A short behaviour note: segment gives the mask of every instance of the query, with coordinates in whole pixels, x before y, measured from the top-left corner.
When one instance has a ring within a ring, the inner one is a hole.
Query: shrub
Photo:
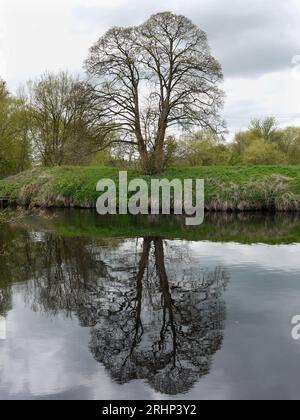
[[[246,147],[243,158],[244,163],[249,164],[281,164],[287,161],[286,157],[283,152],[281,152],[276,144],[269,142],[261,140],[254,140],[250,145]]]

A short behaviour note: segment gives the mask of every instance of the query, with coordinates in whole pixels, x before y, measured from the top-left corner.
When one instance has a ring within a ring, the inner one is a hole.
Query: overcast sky
[[[18,86],[28,80],[36,77],[46,70],[56,71],[66,69],[73,73],[82,72],[82,64],[88,53],[88,49],[110,26],[117,25],[121,26],[140,24],[152,13],[166,10],[185,15],[206,32],[214,55],[222,63],[224,74],[224,89],[227,97],[224,114],[232,134],[239,129],[246,127],[252,117],[272,115],[276,116],[281,125],[300,124],[300,0],[294,0],[141,0],[0,0],[0,76],[6,80],[11,91],[15,92]]]

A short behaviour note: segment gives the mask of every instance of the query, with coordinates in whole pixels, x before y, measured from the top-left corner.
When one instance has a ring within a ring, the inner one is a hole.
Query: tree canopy
[[[29,135],[29,129],[26,118],[26,106],[22,100],[13,97],[8,91],[4,82],[0,80],[0,177],[2,177],[25,170],[30,166],[31,146]]]

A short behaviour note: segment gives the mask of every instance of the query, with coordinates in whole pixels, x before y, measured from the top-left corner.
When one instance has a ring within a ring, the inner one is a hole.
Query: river
[[[300,342],[292,337],[292,318],[300,313],[300,217],[283,215],[235,215],[206,217],[204,225],[198,228],[185,228],[180,221],[170,218],[158,221],[133,218],[101,217],[91,212],[75,210],[34,215],[0,226],[0,399],[272,399],[298,399],[300,395]]]

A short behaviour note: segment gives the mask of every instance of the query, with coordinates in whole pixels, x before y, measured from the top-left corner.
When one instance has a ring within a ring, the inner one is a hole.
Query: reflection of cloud
[[[300,261],[299,257],[300,249],[300,244],[288,245],[265,245],[261,244],[249,245],[245,245],[233,243],[192,242],[190,245],[193,254],[207,258],[214,263],[218,262],[227,266],[245,266],[248,264],[255,265],[267,270],[280,271],[300,271]]]
[[[24,305],[22,296],[14,288],[14,297],[13,308],[9,313],[7,319],[7,328],[9,332],[6,341],[0,342],[0,376],[1,398],[32,398],[39,397],[68,398],[99,399],[130,399],[134,395],[141,399],[149,399],[153,396],[144,384],[139,384],[138,391],[134,382],[122,389],[122,395],[120,395],[120,389],[113,384],[108,374],[103,367],[93,360],[88,348],[89,336],[89,329],[80,327],[76,320],[62,318],[58,315],[53,319],[32,311]]]
[[[33,312],[24,306],[21,295],[15,295],[13,304],[14,310],[10,311],[7,317],[7,324],[9,332],[7,339],[0,347],[0,369],[1,385],[8,389],[9,394],[22,394],[39,395],[55,393],[73,387],[73,384],[85,384],[84,375],[75,368],[74,354],[69,343],[69,334],[78,333],[79,327],[70,321],[63,320],[58,316],[55,323],[50,319]],[[36,328],[40,325],[44,325],[44,328]],[[85,331],[81,330],[81,338]]]
[[[292,59],[292,65],[299,65],[300,63],[300,55],[295,55]]]
[[[2,316],[0,316],[0,340],[5,340],[6,338],[6,318]]]

